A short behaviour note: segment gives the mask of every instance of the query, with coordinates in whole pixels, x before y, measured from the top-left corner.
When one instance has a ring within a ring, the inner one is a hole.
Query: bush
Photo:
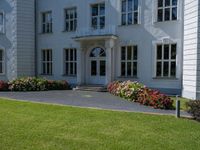
[[[47,89],[50,90],[68,90],[69,88],[68,82],[64,81],[58,81],[48,80],[48,82]]]
[[[137,102],[139,102],[139,103],[147,106],[151,106],[156,109],[173,109],[173,100],[169,97],[165,95],[160,93],[159,91],[150,89],[148,88],[144,88],[138,93],[138,97]]]
[[[30,77],[25,77],[23,78],[19,78],[10,82],[9,85],[9,89],[12,91],[39,91],[56,90],[67,90],[69,87],[68,83],[65,81],[59,81],[47,80],[42,78]]]
[[[189,110],[188,112],[193,115],[194,118],[198,121],[200,121],[200,100],[195,100],[197,101],[191,101],[187,103],[187,106]]]
[[[8,91],[9,89],[8,90],[9,86],[8,83],[3,81],[0,81],[0,91]]]
[[[108,86],[108,91],[114,95],[119,96],[123,98],[131,101],[135,101],[137,99],[137,95],[140,90],[145,86],[137,82],[126,81],[124,82],[116,81],[111,83]]]

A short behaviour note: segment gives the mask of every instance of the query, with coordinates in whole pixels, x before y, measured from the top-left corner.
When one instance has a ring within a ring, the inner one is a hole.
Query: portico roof
[[[119,37],[117,35],[111,34],[107,34],[103,35],[91,35],[83,36],[79,36],[72,38],[76,41],[83,41],[94,40],[98,40],[113,39],[115,40]]]

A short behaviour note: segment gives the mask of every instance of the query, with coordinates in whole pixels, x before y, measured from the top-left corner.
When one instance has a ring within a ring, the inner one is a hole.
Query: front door
[[[91,52],[89,58],[89,71],[88,82],[89,84],[93,84],[104,85],[105,84],[106,70],[106,53],[104,49],[97,47],[98,48],[94,48]]]

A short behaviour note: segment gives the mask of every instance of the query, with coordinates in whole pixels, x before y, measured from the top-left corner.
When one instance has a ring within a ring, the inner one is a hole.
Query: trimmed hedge
[[[194,118],[198,121],[200,121],[200,100],[194,100],[196,101],[191,101],[187,103],[188,111],[189,113],[193,115]]]
[[[116,96],[119,96],[125,99],[130,101],[137,102],[143,105],[150,106],[156,109],[173,109],[173,100],[169,97],[163,94],[158,91],[150,89],[144,86],[144,85],[137,82],[127,81],[124,82],[120,81],[116,81],[111,83],[108,85],[108,91],[112,94]]]
[[[0,81],[0,91],[25,91],[23,92],[30,91],[39,91],[56,90],[67,90],[69,89],[69,85],[68,82],[64,81],[58,81],[48,80],[43,78],[29,77],[22,77],[24,78],[19,78],[7,83],[8,82]]]

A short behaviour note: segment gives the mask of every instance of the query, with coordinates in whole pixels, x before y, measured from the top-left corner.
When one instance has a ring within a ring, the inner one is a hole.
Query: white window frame
[[[132,9],[132,11],[129,11],[128,8],[128,0],[121,0],[121,6],[120,4],[121,8],[120,7],[121,11],[120,9],[121,13],[121,24],[120,22],[121,26],[132,25],[136,25],[140,24],[141,20],[140,19],[140,13],[141,15],[140,10],[140,0],[138,0],[138,9],[136,10],[134,10],[134,2],[136,1],[132,0],[132,6],[133,4]],[[126,12],[123,12],[122,9],[122,2],[125,1],[126,1]],[[130,14],[132,14],[132,23],[130,24],[128,24],[128,14],[132,13]],[[126,24],[124,25],[122,21],[122,16],[125,15],[126,17]],[[137,23],[134,22],[135,14],[135,13],[139,14],[137,16]]]
[[[0,62],[2,66],[2,72],[0,72],[0,75],[5,75],[5,50],[1,48],[0,47],[0,51],[2,51],[2,61],[0,61]]]
[[[5,13],[2,11],[0,11],[0,15],[2,15],[2,25],[0,25],[0,34],[4,34],[5,32]],[[1,28],[2,28],[2,29],[1,30]]]
[[[178,58],[177,60],[178,50],[178,46],[177,42],[171,42],[169,43],[156,43],[155,46],[155,72],[154,74],[155,78],[164,79],[176,79],[177,77],[177,72],[178,68],[177,66]],[[164,45],[168,45],[169,47],[169,59],[164,59]],[[171,59],[171,45],[176,45],[176,55],[175,59]],[[157,46],[160,45],[162,46],[162,57],[161,59],[157,59]],[[164,62],[168,62],[169,64],[168,72],[168,76],[164,76]],[[175,62],[176,67],[175,70],[176,68],[175,72],[175,76],[171,76],[171,62]],[[161,76],[157,76],[157,62],[161,62]]]
[[[64,75],[69,76],[76,76],[77,74],[77,49],[75,48],[66,48],[68,49],[64,49]],[[73,68],[72,72],[74,73],[71,73],[71,68],[70,66],[72,62],[73,66]],[[73,60],[70,59],[70,56],[72,50]],[[68,60],[66,60],[66,56],[68,53]],[[66,70],[66,65],[68,65],[68,70]]]
[[[138,74],[138,45],[129,45],[127,46],[121,46],[120,49],[120,77],[124,77],[126,78],[128,77],[133,78],[137,78]],[[131,54],[132,52],[131,60],[128,60],[128,54],[127,50],[128,52],[128,47],[131,47],[131,52],[132,50]],[[131,63],[131,76],[128,75],[127,64],[130,63]],[[137,69],[136,67],[137,71],[137,73],[135,76],[133,73],[134,68],[133,63],[137,63]],[[125,60],[122,60],[122,48],[125,47]],[[125,63],[125,76],[123,75],[122,74],[122,63]],[[134,48],[137,47],[137,59],[134,59],[135,54],[134,52]]]
[[[41,22],[42,26],[41,24],[41,30],[43,34],[52,33],[53,31],[53,24],[52,11],[45,11],[47,12],[42,12],[41,15]],[[45,21],[43,21],[43,18],[45,14]],[[49,25],[49,30],[48,28]],[[45,29],[44,27],[45,25]]]
[[[41,63],[42,61],[41,66],[42,70],[41,68],[42,75],[52,75],[53,73],[53,50],[51,49],[42,49],[41,54]],[[50,58],[48,62],[47,53],[50,52],[49,55]],[[44,56],[43,54],[45,53],[45,60],[43,60]],[[49,73],[48,70],[47,67],[48,69],[48,64],[51,64],[49,65],[50,69],[49,67]],[[43,65],[45,65],[45,72],[43,66]]]
[[[77,30],[77,8],[75,7],[70,7],[72,8],[67,8],[65,9],[64,18],[65,22],[64,27],[64,31],[68,32],[72,32]],[[70,13],[73,13],[73,18],[70,18]],[[69,11],[69,17],[67,20],[66,16]],[[71,30],[70,28],[72,22],[73,29]],[[68,30],[66,27],[67,21],[68,23]]]
[[[158,0],[156,0],[156,15],[155,13],[156,17],[156,21],[159,22],[174,21],[177,21],[178,20],[179,12],[179,1],[181,0],[177,0],[177,5],[172,5],[172,0],[170,0],[170,6],[165,6],[165,0],[163,0],[163,6],[162,7],[158,7]],[[165,20],[165,9],[170,9],[170,16],[169,20]],[[172,10],[173,8],[177,8],[177,18],[174,20],[172,18],[172,13],[173,15]],[[159,21],[158,18],[159,18],[158,15],[158,10],[162,10],[163,16],[162,17],[162,21]]]
[[[106,3],[104,2],[100,3],[94,4],[91,5],[91,15],[90,13],[91,17],[91,22],[90,20],[91,24],[90,22],[91,25],[91,28],[94,30],[100,29],[104,29],[106,25]],[[94,5],[98,5],[98,15],[96,16],[92,16],[92,10],[93,6],[96,6]],[[100,15],[100,5],[101,5],[104,4],[104,12],[105,10],[104,15]],[[101,28],[100,22],[100,18],[103,17],[104,17],[105,22],[103,23],[105,23],[103,28],[102,26]],[[97,18],[97,27],[94,27],[92,23],[93,18]]]

